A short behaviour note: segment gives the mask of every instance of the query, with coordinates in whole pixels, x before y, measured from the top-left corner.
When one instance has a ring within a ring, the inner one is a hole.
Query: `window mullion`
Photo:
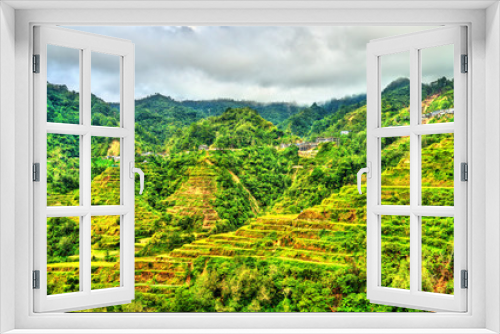
[[[441,207],[435,206],[413,206],[411,209],[410,206],[396,205],[377,205],[373,207],[373,213],[380,215],[391,215],[408,216],[412,213],[421,216],[448,217],[454,217],[455,213],[454,207],[450,206],[445,206]]]
[[[91,66],[90,68],[91,60],[91,51],[88,49],[83,49],[83,57],[82,78],[83,76],[82,93],[83,107],[82,118],[83,126],[88,130],[82,136],[81,164],[82,178],[80,188],[81,188],[82,206],[85,208],[90,210],[91,202],[91,134],[90,130],[91,120]]]
[[[106,127],[96,126],[89,126],[88,130],[92,136],[107,137],[122,138],[131,135],[131,131],[129,129],[117,128]]]
[[[412,129],[408,126],[395,126],[393,127],[380,127],[373,130],[373,135],[379,138],[388,137],[398,137],[409,136],[410,133]]]
[[[82,135],[81,166],[82,175],[80,187],[81,191],[81,203],[83,207],[87,211],[82,220],[82,235],[80,251],[80,270],[81,284],[84,292],[90,293],[91,289],[91,217],[90,213],[91,201],[91,135],[89,130]],[[89,129],[91,124],[91,50],[87,48],[83,50],[82,73],[82,120],[83,126]]]
[[[47,133],[59,134],[72,135],[79,135],[81,136],[89,133],[94,136],[105,137],[125,137],[130,135],[131,131],[129,129],[106,127],[97,126],[79,125],[74,124],[54,123],[47,123],[46,126]]]
[[[449,122],[451,123],[442,123],[432,124],[418,125],[412,128],[412,132],[421,135],[444,134],[454,133],[455,131],[455,126],[453,122]]]
[[[367,178],[367,291],[375,291],[380,285],[380,269],[381,265],[380,252],[380,229],[379,216],[373,213],[372,207],[380,204],[380,195],[381,191],[379,171],[380,171],[380,139],[373,135],[373,131],[377,129],[380,125],[381,117],[379,107],[380,109],[380,56],[370,53],[367,57],[368,78],[368,82],[374,82],[377,84],[367,85],[367,110],[373,110],[373,112],[367,112],[367,162],[371,162],[372,166],[372,178]]]
[[[123,205],[111,205],[99,206],[90,206],[90,208],[81,206],[55,206],[47,207],[46,212],[48,218],[53,217],[64,217],[83,216],[89,213],[95,216],[118,215],[126,214],[130,212],[130,208],[128,208]]]
[[[421,270],[421,263],[420,258],[421,248],[420,246],[421,238],[419,226],[420,226],[420,217],[415,213],[416,209],[420,203],[421,196],[420,171],[420,136],[413,131],[419,125],[420,104],[419,51],[415,48],[410,48],[410,126],[411,130],[410,137],[410,205],[411,209],[410,220],[410,290],[412,294],[416,293],[420,290]]]

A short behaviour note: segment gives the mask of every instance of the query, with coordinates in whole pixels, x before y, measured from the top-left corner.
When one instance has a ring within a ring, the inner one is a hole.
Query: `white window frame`
[[[367,181],[367,298],[373,303],[429,310],[442,310],[462,312],[467,310],[467,290],[461,288],[461,270],[467,270],[467,229],[467,182],[461,182],[461,163],[467,163],[466,123],[467,91],[466,82],[468,74],[461,71],[462,56],[467,54],[466,28],[462,26],[450,26],[399,36],[370,41],[367,47],[367,79],[368,83],[367,100],[367,162],[371,169],[371,177]],[[422,124],[421,109],[421,50],[451,44],[453,47],[454,89],[455,113],[454,122],[434,124]],[[453,295],[421,291],[422,257],[421,218],[426,217],[454,217],[454,291]],[[421,135],[442,133],[454,133],[454,206],[421,206],[422,191],[421,178]],[[383,215],[409,216],[410,242],[410,286],[408,290],[385,287],[381,285],[382,269],[382,235],[381,220]],[[382,57],[406,51],[409,55],[410,87],[410,125],[382,127],[381,93]],[[406,136],[410,138],[410,205],[381,205],[381,160],[382,138]]]
[[[168,8],[138,11],[133,9],[104,10],[100,9],[80,9],[84,6],[94,7],[99,5],[90,1],[76,9],[50,10],[20,10],[15,15],[15,117],[4,116],[6,112],[3,106],[0,115],[15,128],[15,150],[9,149],[4,137],[0,143],[2,156],[15,158],[15,227],[2,221],[2,230],[10,233],[1,235],[2,247],[0,257],[3,268],[12,269],[12,276],[3,271],[1,282],[15,284],[15,293],[6,292],[13,287],[0,286],[2,295],[1,316],[15,316],[5,329],[17,328],[16,333],[37,333],[36,329],[65,329],[60,332],[70,333],[72,328],[93,329],[95,333],[104,332],[96,329],[167,328],[174,328],[223,329],[227,332],[237,332],[236,328],[270,329],[275,332],[333,332],[339,328],[358,328],[360,332],[410,332],[409,328],[421,328],[420,332],[491,333],[486,327],[498,332],[500,328],[498,317],[500,311],[499,282],[500,267],[499,258],[500,231],[498,227],[500,191],[500,179],[498,171],[500,140],[498,129],[500,119],[498,115],[500,83],[499,76],[500,22],[497,4],[465,2],[434,2],[432,10],[412,3],[405,9],[387,9],[387,2],[371,2],[369,9],[363,9],[363,4],[340,2],[336,4],[316,4],[304,2],[279,4],[271,2],[244,9],[244,4],[233,5],[232,9],[212,1],[198,8],[185,3],[182,10],[175,3],[163,5]],[[32,78],[29,74],[33,24],[86,25],[153,25],[237,24],[242,25],[416,25],[463,24],[469,27],[469,46],[470,68],[468,99],[469,103],[468,138],[470,158],[470,170],[468,214],[469,224],[468,262],[470,285],[468,291],[469,311],[464,313],[404,314],[141,314],[33,314],[31,279],[33,265],[30,253],[32,241],[32,184],[30,180],[32,129]],[[5,98],[4,93],[12,90],[7,79],[1,77],[2,104]],[[13,62],[4,56],[0,60],[2,70]],[[54,6],[54,2],[45,4],[42,0],[38,4],[28,3],[24,6]],[[485,170],[495,173],[486,184]],[[8,43],[3,36],[8,33],[3,29],[0,36],[0,43]],[[11,246],[15,249],[13,257],[4,247]],[[7,310],[8,301],[14,303],[14,311]],[[5,14],[13,12],[2,4]],[[487,156],[484,151],[485,146],[492,150]],[[483,259],[489,253],[488,267]],[[14,27],[12,20],[7,20],[8,27]],[[448,9],[459,4],[463,9]],[[0,165],[1,171],[12,167]],[[5,208],[5,201],[2,197],[1,208]],[[16,239],[14,246],[8,237]],[[494,6],[485,11],[486,4]],[[492,67],[486,73],[485,65]],[[398,1],[399,8],[406,6]],[[491,205],[485,208],[486,199]],[[485,167],[486,160],[492,163]],[[2,195],[8,195],[3,188]]]
[[[135,292],[134,244],[135,236],[134,221],[135,214],[134,195],[134,179],[129,176],[134,167],[135,147],[134,55],[134,44],[129,41],[52,26],[35,26],[34,31],[34,53],[39,55],[39,72],[33,76],[34,92],[34,161],[40,164],[39,181],[33,185],[34,215],[34,269],[39,271],[40,280],[38,289],[34,289],[34,312],[66,311],[78,310],[114,304],[127,304],[133,300]],[[80,61],[79,79],[80,109],[79,124],[47,123],[47,45],[53,45],[78,50]],[[52,217],[73,217],[80,217],[79,258],[79,292],[47,295],[47,218]],[[79,183],[80,201],[79,206],[68,207],[54,206],[47,206],[47,135],[49,134],[79,135],[80,158],[79,170],[80,178]],[[112,288],[91,290],[91,231],[92,217],[108,215],[120,216],[120,286]],[[91,122],[91,73],[93,52],[117,56],[119,63],[120,118],[118,127],[93,126]],[[112,137],[120,139],[120,203],[116,205],[91,205],[91,137]]]

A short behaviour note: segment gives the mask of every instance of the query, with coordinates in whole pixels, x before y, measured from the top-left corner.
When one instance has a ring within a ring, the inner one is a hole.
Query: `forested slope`
[[[137,101],[137,149],[136,163],[146,174],[145,194],[136,196],[136,298],[131,304],[97,309],[109,312],[333,312],[409,311],[404,309],[370,304],[366,297],[366,195],[358,195],[355,186],[355,173],[366,164],[366,107],[362,96],[348,98],[353,103],[320,104],[298,111],[278,127],[250,107],[231,106],[217,115],[206,115],[207,105],[202,108],[193,101],[187,106],[162,96],[153,96],[146,102]],[[448,218],[430,218],[423,221],[424,254],[423,285],[425,291],[453,293],[453,222]],[[54,293],[75,291],[78,286],[78,220],[70,217],[49,220],[49,292]],[[428,205],[453,205],[453,172],[453,134],[427,136],[422,143],[423,201]],[[52,156],[49,189],[51,204],[56,205],[78,205],[78,151],[77,138],[49,137],[48,155]],[[110,287],[117,282],[119,266],[117,243],[119,225],[114,217],[101,217],[92,225],[93,247],[92,278],[96,288]],[[408,288],[409,248],[408,221],[396,218],[383,220],[384,236],[382,242],[384,261],[382,282],[386,286]],[[387,204],[408,204],[409,144],[405,137],[384,141],[382,149],[382,199]],[[117,144],[110,140],[96,142],[93,152],[93,199],[99,202],[114,201],[119,193],[117,178],[120,163],[110,158]],[[426,122],[453,121],[453,114],[431,115],[433,111],[453,108],[452,81],[441,79],[424,87],[423,105]],[[408,80],[396,80],[382,92],[384,125],[397,125],[405,122],[408,115]],[[74,119],[77,96],[55,85],[48,118],[61,121],[66,107]],[[314,154],[302,155],[294,145],[281,150],[278,144],[291,140],[313,140],[317,137],[339,137],[339,143],[324,143],[313,149]],[[96,121],[103,125],[112,121],[117,109],[96,98]],[[156,149],[169,155],[139,155]],[[162,124],[169,124],[171,131],[162,132]],[[208,145],[212,150],[198,150],[199,145]],[[299,113],[308,119],[301,123]]]

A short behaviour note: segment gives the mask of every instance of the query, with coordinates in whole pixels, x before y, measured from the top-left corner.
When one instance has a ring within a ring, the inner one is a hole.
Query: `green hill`
[[[366,131],[366,101],[360,96],[353,99],[353,103],[345,104],[338,108],[336,112],[313,122],[305,136],[311,139],[318,137],[337,137],[341,136],[341,131],[349,131],[353,133],[361,133]],[[382,126],[388,126],[409,125],[409,80],[405,78],[399,78],[388,85],[382,92]],[[453,109],[453,81],[443,77],[429,84],[422,84],[422,114],[426,115],[438,110],[449,109]],[[424,123],[429,122],[436,122],[453,121],[453,114],[440,117],[430,117],[433,119],[424,119]]]
[[[166,140],[169,155],[137,156],[136,162],[146,174],[145,194],[136,197],[136,298],[131,304],[101,308],[92,311],[120,312],[391,312],[412,310],[371,304],[366,298],[366,195],[357,195],[354,177],[366,160],[366,107],[360,98],[349,105],[339,105],[334,113],[320,111],[326,116],[309,123],[310,129],[303,132],[306,138],[339,136],[339,143],[323,143],[306,154],[293,145],[284,149],[276,147],[286,136],[256,111],[248,108],[229,109],[217,116],[205,118],[196,113],[181,113],[179,118],[171,111],[173,131]],[[453,219],[428,217],[422,220],[423,291],[453,294]],[[78,217],[49,219],[48,276],[50,293],[78,291]],[[422,136],[422,199],[425,205],[453,205],[453,134]],[[71,183],[78,174],[78,144],[76,138],[50,135],[48,149],[51,167],[50,200],[59,205],[78,205],[78,183]],[[385,286],[407,288],[409,281],[409,256],[408,221],[399,217],[385,217],[382,221],[382,282]],[[118,223],[115,217],[101,217],[92,222],[92,283],[95,288],[115,287],[119,278]],[[385,204],[408,204],[409,150],[408,138],[391,138],[382,142],[382,199]],[[116,141],[96,141],[93,149],[92,194],[93,203],[105,204],[118,198],[119,163],[106,157],[116,149]],[[383,113],[388,125],[405,122],[408,81],[398,80],[383,91]],[[451,81],[442,79],[436,83],[428,84],[423,97],[424,113],[453,107]],[[157,95],[155,114],[160,117],[164,103],[178,108],[175,101]],[[76,97],[62,94],[52,106],[75,105]],[[453,114],[430,115],[425,122],[452,121]],[[103,109],[101,123],[113,116],[113,110]],[[161,145],[153,142],[138,133],[137,141],[144,140],[143,145]],[[201,151],[197,147],[202,144],[225,149]],[[346,135],[340,135],[340,131],[351,131]]]
[[[222,149],[235,148],[242,148],[248,146],[274,145],[283,134],[272,123],[262,118],[255,110],[248,108],[238,108],[236,109],[227,109],[222,115],[208,118],[192,124],[186,128],[178,129],[176,133],[169,141],[167,145],[167,151],[174,152],[188,150],[197,150],[200,145],[206,145],[210,147]]]
[[[140,153],[151,152],[159,153],[165,151],[165,145],[168,139],[175,134],[177,130],[185,127],[206,117],[205,113],[202,111],[183,106],[182,104],[168,97],[158,94],[136,101],[136,110],[135,114],[136,124],[136,152]]]
[[[203,111],[206,116],[219,116],[228,109],[243,108],[247,107],[255,110],[265,119],[276,125],[284,120],[300,111],[302,107],[294,103],[281,102],[263,103],[252,101],[238,101],[230,99],[218,99],[214,100],[199,100],[195,101],[191,100],[180,101],[183,106]]]
[[[191,124],[212,116],[219,117],[229,109],[241,110],[250,108],[256,111],[264,119],[276,124],[296,113],[303,108],[293,103],[278,102],[272,103],[261,103],[253,101],[240,101],[224,99],[193,101],[194,100],[176,101],[169,97],[159,94],[155,94],[135,101],[135,107],[136,153],[141,154],[148,152],[160,153],[165,151],[165,146],[169,139],[177,134],[182,134]],[[57,122],[75,124],[79,124],[79,96],[77,92],[71,91],[64,85],[55,85],[48,82],[48,112],[47,117],[49,122]],[[92,125],[105,126],[116,126],[119,121],[119,103],[107,103],[92,94]]]
[[[314,103],[311,107],[303,109],[298,113],[292,116],[281,123],[280,124],[280,128],[287,132],[303,137],[308,133],[313,122],[321,119],[328,115],[327,111],[322,107]]]
[[[338,99],[333,99],[325,103],[319,105],[314,103],[308,108],[301,109],[301,111],[285,120],[278,127],[286,132],[301,137],[307,137],[313,141],[318,135],[318,134],[342,118],[347,113],[366,104],[366,95],[362,94],[358,95],[348,96]]]

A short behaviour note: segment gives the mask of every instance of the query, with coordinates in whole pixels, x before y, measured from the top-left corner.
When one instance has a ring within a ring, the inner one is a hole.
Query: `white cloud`
[[[209,26],[187,27],[124,27],[70,27],[75,29],[132,40],[136,46],[136,99],[157,92],[178,99],[204,99],[227,98],[264,101],[295,101],[302,104],[309,104],[315,101],[322,101],[351,94],[364,93],[366,89],[366,45],[368,40],[427,29],[429,27],[291,27],[281,26],[271,27]],[[92,92],[102,92],[104,99],[116,101],[117,97],[106,77],[110,65],[103,62],[96,65],[94,70],[102,72],[99,76],[101,80]],[[429,66],[429,70],[436,71],[443,68],[443,61],[438,59],[439,66]],[[400,73],[403,65],[394,65],[393,73]],[[62,64],[58,70],[65,69]]]

